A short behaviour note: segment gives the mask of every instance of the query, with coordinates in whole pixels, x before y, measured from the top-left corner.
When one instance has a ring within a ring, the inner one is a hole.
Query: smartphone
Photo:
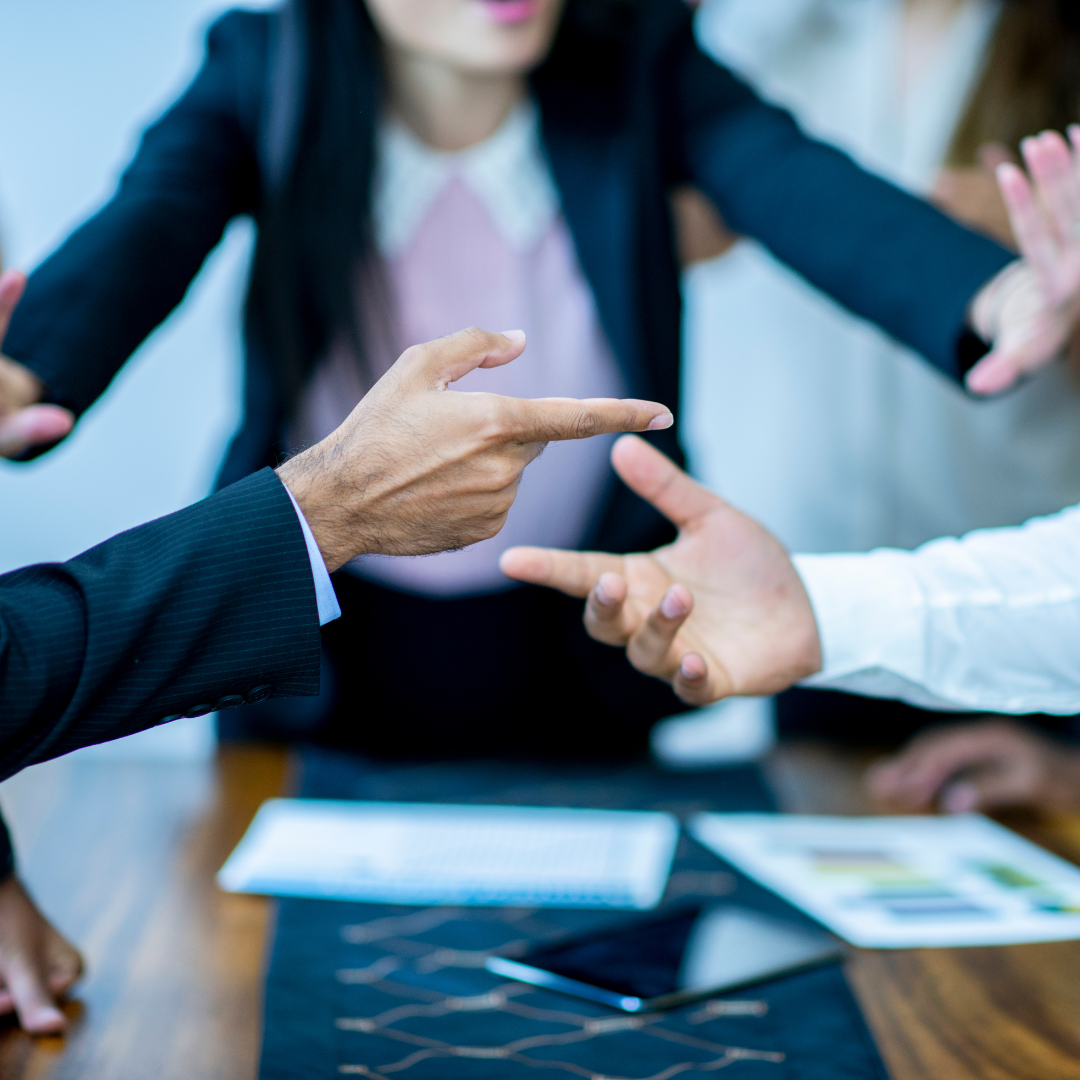
[[[491,956],[486,962],[487,970],[502,976],[553,989],[630,1012],[656,1011],[758,983],[786,974],[841,960],[845,955],[841,942],[826,931],[789,923],[734,905],[682,907],[538,947],[516,960]]]

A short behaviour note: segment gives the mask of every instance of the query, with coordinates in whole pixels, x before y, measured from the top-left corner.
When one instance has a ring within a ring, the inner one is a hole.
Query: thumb
[[[26,283],[26,276],[19,271],[13,270],[0,274],[0,346],[3,343],[11,317],[24,291]]]
[[[9,416],[0,418],[0,457],[13,457],[30,448],[54,443],[66,437],[74,426],[74,415],[62,407],[51,405],[34,405],[25,408]]]
[[[962,813],[989,810],[1019,805],[1031,800],[1037,793],[1032,791],[1023,774],[1017,771],[1004,769],[974,773],[962,779],[951,782],[943,788],[938,799],[939,808],[946,813]]]
[[[517,358],[525,349],[525,335],[521,330],[496,333],[472,327],[439,339],[411,347],[399,359],[395,367],[400,367],[407,376],[418,381],[424,388],[445,390],[448,386],[476,368],[501,366]]]
[[[628,434],[617,441],[612,450],[612,463],[619,476],[630,488],[649,502],[677,526],[682,526],[723,504],[721,500],[691,478],[662,453],[643,440]]]
[[[28,957],[20,956],[10,959],[5,972],[5,978],[21,1025],[27,1032],[43,1034],[61,1032],[66,1026],[66,1020],[46,986],[44,965],[35,965]]]

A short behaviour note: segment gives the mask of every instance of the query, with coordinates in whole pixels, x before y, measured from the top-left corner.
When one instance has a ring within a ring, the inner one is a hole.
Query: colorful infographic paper
[[[263,804],[241,842],[218,874],[218,882],[228,891],[407,904],[497,905],[628,908],[648,909],[656,905],[663,894],[678,838],[678,821],[667,813],[515,807],[289,799],[275,799]]]
[[[755,814],[701,814],[690,821],[691,834],[709,848],[855,945],[874,948],[892,948],[1005,944],[1080,938],[1080,870],[981,815],[852,818]]]

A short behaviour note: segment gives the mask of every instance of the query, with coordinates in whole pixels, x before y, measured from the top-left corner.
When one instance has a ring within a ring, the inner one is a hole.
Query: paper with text
[[[690,833],[703,844],[855,945],[873,948],[934,947],[1020,943],[1080,938],[1080,870],[983,816],[849,818],[758,814],[701,814],[690,821]]]
[[[558,906],[649,909],[657,904],[664,892],[678,837],[677,819],[666,813],[514,807],[278,799],[263,804],[246,834],[217,877],[227,891],[407,904]]]

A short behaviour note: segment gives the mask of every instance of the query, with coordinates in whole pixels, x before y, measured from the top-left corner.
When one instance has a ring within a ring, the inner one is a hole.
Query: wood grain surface
[[[73,1031],[64,1039],[30,1039],[11,1026],[0,1032],[0,1080],[254,1080],[258,1059],[264,950],[268,935],[268,905],[260,899],[221,894],[212,878],[262,800],[287,788],[287,760],[283,752],[258,748],[222,750],[216,762],[197,765],[125,764],[68,759],[35,768],[2,786],[0,798],[12,821],[24,876],[50,917],[85,951],[90,971],[69,1008]],[[1080,942],[988,948],[854,952],[847,970],[893,1080],[1080,1080]],[[785,809],[801,812],[868,813],[859,778],[870,756],[806,743],[775,752],[767,769]],[[1080,818],[1043,819],[1015,817],[1005,823],[1072,860],[1080,862]]]
[[[893,1080],[1080,1080],[1080,941],[985,948],[897,950],[854,950],[846,970]],[[872,751],[843,752],[822,743],[778,747],[766,770],[784,808],[793,812],[858,814],[874,812],[861,786],[862,772],[875,755]],[[1070,860],[1080,862],[1080,818],[1047,819],[1015,814],[1001,819],[1003,823]]]
[[[2,786],[3,806],[9,814],[23,875],[42,908],[84,953],[89,970],[68,1012],[74,1022],[67,1038],[32,1039],[10,1026],[0,1036],[0,1077],[39,1080],[244,1080],[256,1074],[261,1025],[261,989],[268,906],[263,899],[225,894],[214,885],[214,875],[264,799],[281,793],[287,761],[282,751],[253,748],[221,750],[216,762],[197,764],[120,763],[64,759],[31,769]]]

